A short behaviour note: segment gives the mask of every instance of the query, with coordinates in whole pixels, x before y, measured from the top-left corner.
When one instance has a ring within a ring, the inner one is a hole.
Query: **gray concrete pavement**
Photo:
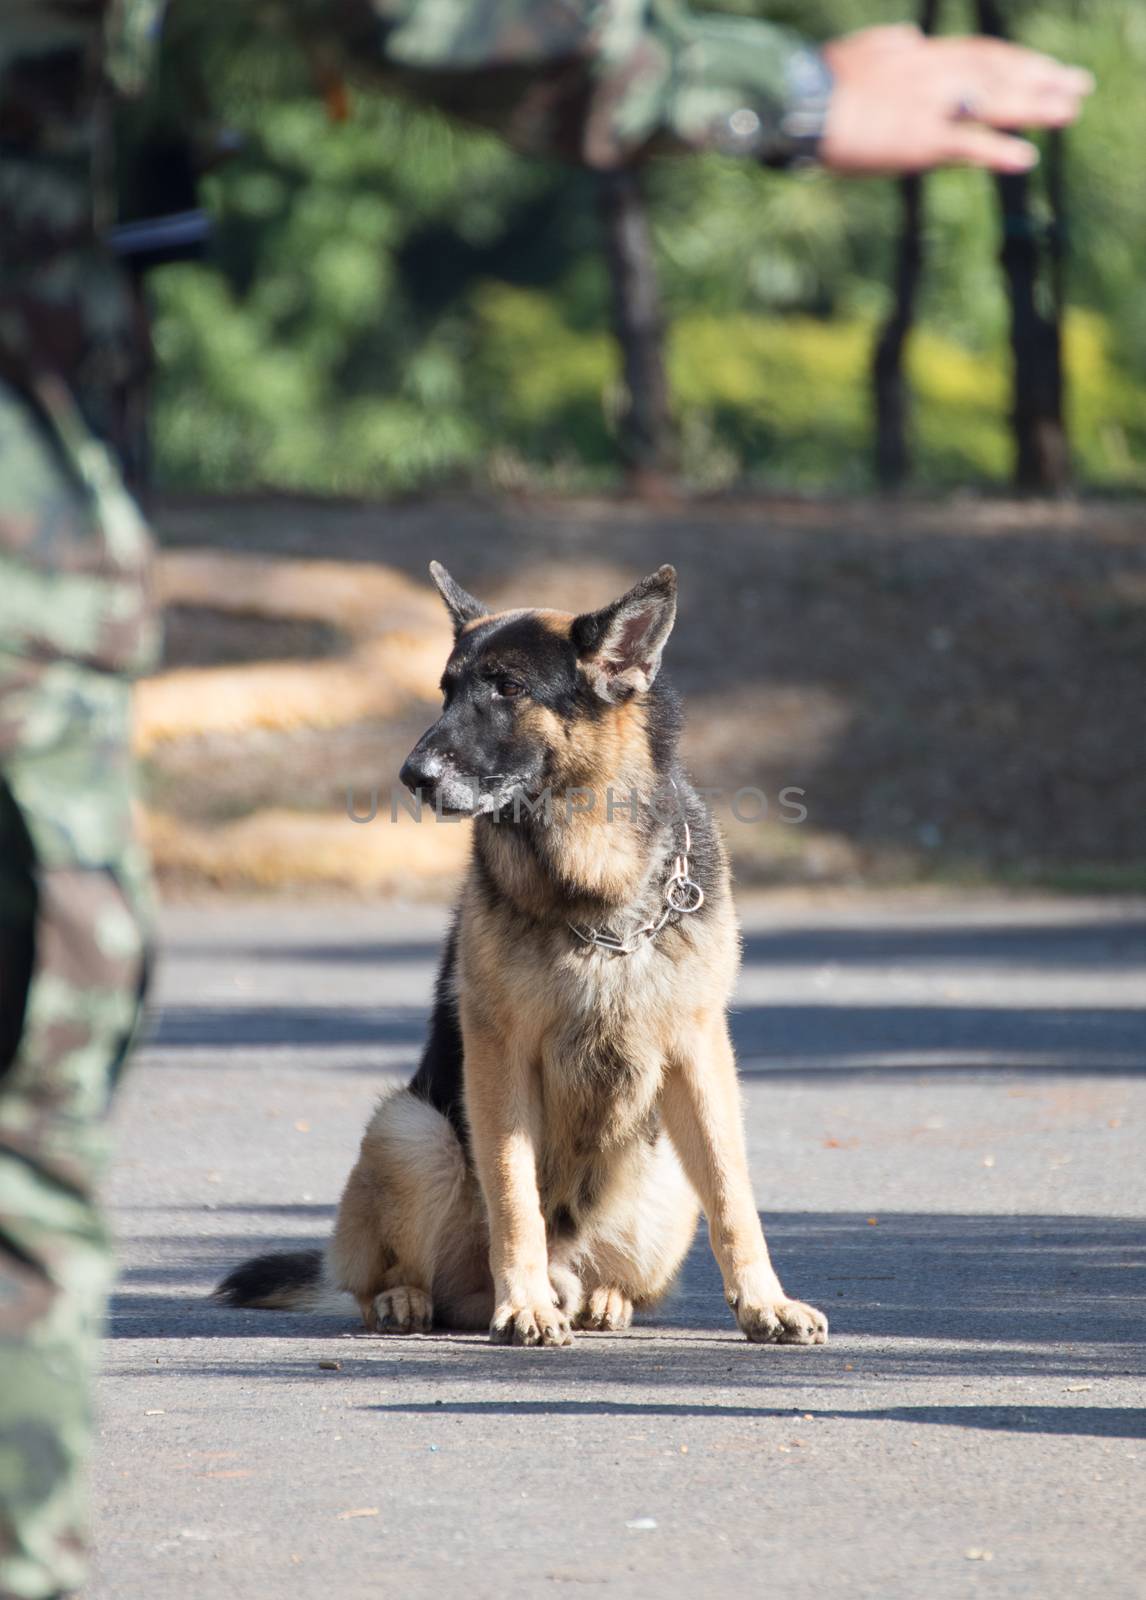
[[[1142,1135],[1146,1112],[1146,905],[1007,901],[919,902],[824,909],[746,905],[746,962],[736,1016],[755,1189],[786,1286],[829,1311],[833,1342],[821,1351],[750,1347],[736,1336],[702,1238],[673,1301],[620,1337],[583,1334],[570,1352],[489,1348],[480,1337],[367,1338],[348,1321],[216,1310],[202,1296],[227,1267],[253,1250],[322,1239],[378,1085],[409,1069],[419,1049],[442,917],[416,907],[185,907],[169,911],[158,1024],[123,1093],[111,1197],[123,1255],[100,1391],[98,1600],[258,1600],[605,1592],[626,1597],[813,1592],[825,1597],[1146,1596],[1146,1235]]]

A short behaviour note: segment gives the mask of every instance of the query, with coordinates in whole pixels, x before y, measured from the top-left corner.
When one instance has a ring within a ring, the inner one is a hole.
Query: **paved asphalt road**
[[[1100,1595],[1109,1600],[1146,1596],[1146,1241],[1142,1130],[1146,1124],[1146,905],[1000,901],[815,909],[746,905],[746,961],[736,1015],[755,1188],[786,1286],[828,1310],[834,1335],[824,1350],[750,1347],[735,1334],[701,1237],[674,1300],[621,1336],[582,1335],[568,1352],[489,1348],[481,1337],[367,1338],[347,1320],[216,1309],[203,1296],[227,1267],[255,1249],[322,1239],[378,1085],[410,1068],[420,1045],[442,917],[416,907],[209,907],[168,911],[161,1015],[122,1097],[112,1197],[123,1256],[100,1395],[98,1600],[356,1600],[375,1597],[554,1595],[915,1597]]]

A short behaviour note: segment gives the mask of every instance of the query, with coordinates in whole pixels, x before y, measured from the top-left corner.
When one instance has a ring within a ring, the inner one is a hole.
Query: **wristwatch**
[[[729,155],[752,156],[771,168],[791,170],[816,164],[834,81],[823,55],[815,49],[806,46],[792,52],[784,67],[785,90],[781,106],[765,115],[747,103],[729,113],[715,131],[714,146]]]

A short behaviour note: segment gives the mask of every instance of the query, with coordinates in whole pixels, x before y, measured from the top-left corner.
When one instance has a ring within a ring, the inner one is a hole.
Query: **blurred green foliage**
[[[350,118],[331,122],[303,61],[280,35],[248,34],[242,21],[205,30],[190,7],[174,30],[156,100],[137,114],[137,138],[158,104],[169,118],[197,63],[215,116],[243,134],[243,151],[205,181],[217,233],[210,261],[164,268],[152,279],[159,370],[155,434],[158,479],[168,486],[234,489],[261,485],[324,492],[387,493],[453,480],[579,488],[616,479],[617,358],[608,330],[608,296],[592,175],[518,157],[495,140],[373,90],[352,89]],[[782,176],[716,157],[657,161],[646,172],[668,323],[670,371],[685,477],[705,488],[741,481],[857,490],[870,483],[867,366],[875,327],[886,306],[898,202],[893,184]],[[1139,263],[1146,258],[1146,197],[1137,157],[1146,146],[1146,7],[1138,0],[1051,0],[1011,6],[1020,38],[1093,68],[1101,87],[1070,141],[1069,405],[1079,477],[1094,486],[1146,486],[1146,306]],[[927,270],[920,330],[912,343],[917,478],[924,483],[1003,483],[1008,475],[1006,302],[995,260],[997,227],[992,183],[980,174],[951,171],[928,180]],[[791,21],[820,36],[905,15],[904,1],[725,4]],[[967,29],[971,7],[948,3],[946,25]]]

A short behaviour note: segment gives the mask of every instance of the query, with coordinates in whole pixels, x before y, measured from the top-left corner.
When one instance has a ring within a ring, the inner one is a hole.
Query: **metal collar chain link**
[[[615,955],[631,955],[643,946],[644,942],[655,938],[671,919],[693,914],[701,908],[705,898],[703,889],[690,875],[689,856],[691,849],[691,835],[687,820],[683,819],[684,848],[674,859],[672,871],[664,882],[662,893],[662,909],[659,915],[625,937],[606,927],[580,926],[570,921],[567,925],[582,942]]]

